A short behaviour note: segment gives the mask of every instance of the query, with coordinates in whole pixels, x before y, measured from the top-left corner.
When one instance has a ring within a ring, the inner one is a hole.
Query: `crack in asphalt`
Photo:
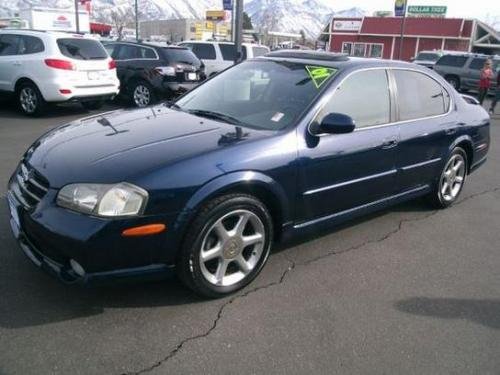
[[[163,365],[171,359],[189,342],[208,337],[218,326],[221,319],[226,308],[232,304],[237,300],[245,298],[250,295],[263,290],[282,284],[285,280],[288,274],[296,268],[300,266],[307,266],[324,258],[345,253],[362,248],[368,245],[383,242],[394,236],[402,230],[405,224],[413,222],[423,221],[443,211],[441,210],[435,210],[426,215],[414,218],[400,220],[396,228],[386,233],[382,236],[378,238],[365,241],[359,244],[342,249],[331,251],[316,257],[298,263],[291,259],[284,253],[285,260],[290,264],[281,274],[280,278],[276,281],[260,286],[238,295],[234,296],[221,305],[211,327],[206,332],[183,339],[180,343],[163,358],[152,365],[143,369],[137,371],[121,373],[123,375],[137,375],[149,372]],[[455,203],[454,207],[461,205],[470,200],[484,195],[500,191],[500,186],[470,195]]]

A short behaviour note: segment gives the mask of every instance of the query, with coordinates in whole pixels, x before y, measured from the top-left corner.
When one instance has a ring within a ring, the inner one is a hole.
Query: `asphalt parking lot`
[[[447,210],[433,211],[421,200],[405,204],[350,223],[328,233],[322,233],[306,241],[276,249],[262,273],[250,286],[236,295],[225,299],[206,301],[195,296],[175,280],[151,283],[125,284],[88,288],[63,285],[33,266],[19,250],[10,231],[5,195],[7,180],[25,149],[40,135],[54,126],[91,114],[77,106],[53,109],[41,119],[26,119],[4,102],[0,104],[0,374],[262,374],[266,373],[377,374],[498,374],[500,370],[500,150],[500,116],[496,114],[491,127],[492,144],[488,162],[469,178],[458,204]]]

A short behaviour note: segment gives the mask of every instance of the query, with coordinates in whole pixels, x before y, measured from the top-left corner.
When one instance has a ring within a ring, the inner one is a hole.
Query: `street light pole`
[[[235,11],[235,45],[236,49],[235,62],[236,63],[240,62],[242,58],[242,40],[243,18],[243,0],[236,0]]]
[[[135,27],[136,37],[136,41],[139,41],[139,32],[138,15],[138,0],[135,0]]]
[[[74,0],[75,12],[75,18],[76,32],[79,33],[80,31],[79,22],[79,18],[78,1],[80,0]]]

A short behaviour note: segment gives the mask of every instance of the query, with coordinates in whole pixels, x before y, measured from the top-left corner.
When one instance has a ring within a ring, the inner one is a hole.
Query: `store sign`
[[[57,29],[68,30],[72,29],[72,22],[67,17],[63,15],[58,15],[53,21],[52,25],[54,29]]]
[[[361,27],[362,22],[359,20],[350,20],[348,21],[344,20],[340,21],[334,21],[333,28],[334,31],[359,31]]]
[[[223,10],[210,10],[206,11],[206,20],[211,21],[222,21],[226,19],[226,12]]]
[[[447,6],[409,6],[408,9],[408,13],[409,15],[418,16],[439,16],[443,17],[446,15],[447,11]]]
[[[395,16],[398,17],[404,17],[406,13],[407,0],[396,0],[395,3]]]
[[[223,0],[223,9],[226,10],[232,10],[233,8],[233,1],[231,0]]]

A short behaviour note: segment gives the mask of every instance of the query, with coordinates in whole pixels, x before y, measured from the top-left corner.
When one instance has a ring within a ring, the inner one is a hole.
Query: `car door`
[[[438,175],[449,146],[460,130],[460,126],[455,114],[450,111],[450,96],[446,89],[436,80],[431,76],[419,71],[395,69],[389,72],[394,77],[396,93],[398,118],[400,122],[400,139],[397,156],[398,178],[398,190],[407,190],[428,184]]]
[[[463,79],[464,84],[464,88],[477,89],[479,85],[480,78],[481,72],[487,59],[486,57],[478,57],[472,59],[466,68],[465,73]]]
[[[19,60],[19,54],[20,37],[13,34],[0,34],[0,91],[13,91],[14,89],[15,78],[18,74],[21,68],[21,64]]]
[[[301,193],[298,210],[299,221],[309,221],[355,208],[380,200],[395,193],[396,172],[396,153],[398,148],[399,126],[391,123],[393,115],[391,108],[391,93],[386,69],[371,69],[356,72],[349,76],[335,89],[333,94],[312,123],[319,122],[329,113],[341,113],[351,116],[357,124],[353,133],[316,136],[306,133],[304,141],[299,147],[299,185]]]

